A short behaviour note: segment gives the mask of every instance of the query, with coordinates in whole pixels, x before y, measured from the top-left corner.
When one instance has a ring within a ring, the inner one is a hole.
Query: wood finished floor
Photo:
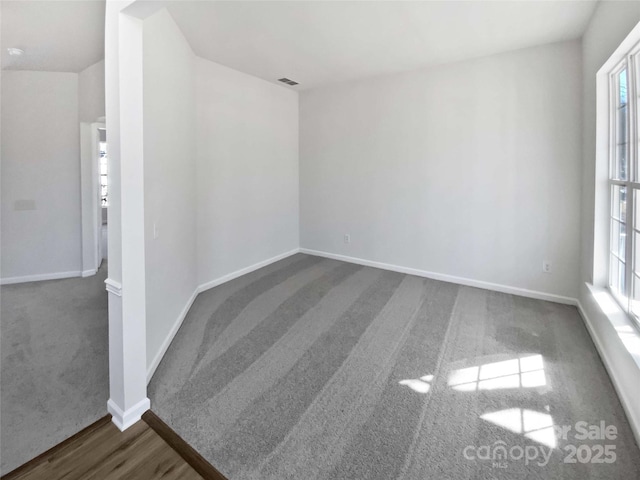
[[[151,480],[155,479],[170,480],[227,480],[205,461],[152,412],[147,412],[138,423],[121,433],[110,420],[110,416],[106,416],[87,428],[24,465],[4,476],[0,480],[113,480],[117,479],[138,480]]]

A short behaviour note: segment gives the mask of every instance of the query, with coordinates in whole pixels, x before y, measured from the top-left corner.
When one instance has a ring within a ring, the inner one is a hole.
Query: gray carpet
[[[298,254],[199,295],[150,384],[149,394],[155,411],[231,480],[254,479],[412,479],[640,479],[640,455],[617,396],[575,307],[571,307]],[[615,440],[578,440],[575,423],[581,421],[597,426],[602,421],[617,428]],[[579,459],[603,459],[597,445],[612,445],[616,457],[613,463],[563,463],[571,448],[584,444]],[[573,426],[564,439],[556,434],[554,426]],[[492,455],[507,447],[507,459]]]
[[[106,261],[96,276],[0,286],[1,350],[0,404],[0,446],[1,472],[5,474],[72,435],[106,414],[106,402],[108,398],[108,328],[107,295],[104,283],[107,271]]]

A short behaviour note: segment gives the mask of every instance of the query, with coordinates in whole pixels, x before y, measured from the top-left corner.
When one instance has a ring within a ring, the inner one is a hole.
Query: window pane
[[[629,159],[634,162],[634,169],[636,180],[637,181],[639,174],[638,164],[640,155],[640,113],[638,110],[638,100],[640,97],[640,52],[635,54],[635,63],[634,61],[635,68],[633,71],[634,75],[629,80],[629,84],[633,79],[635,83],[635,106],[636,118],[634,123],[630,125],[630,129],[635,129],[636,149],[637,154]]]
[[[610,288],[616,295],[620,296],[624,296],[625,288],[625,265],[621,262],[614,256],[610,254]]]
[[[617,283],[618,275],[618,260],[614,255],[610,255],[610,261],[609,284],[612,291],[617,292],[618,290],[618,281]]]
[[[633,279],[633,284],[631,304],[631,311],[636,317],[640,317],[640,278],[634,274]]]
[[[635,204],[634,205],[634,219],[632,223],[634,228],[640,230],[640,191],[639,191],[635,189],[633,191]]]
[[[610,248],[612,253],[622,260],[626,259],[625,258],[626,246],[626,225],[616,220],[612,219],[611,224],[611,239]]]
[[[615,87],[616,93],[614,109],[614,134],[615,144],[614,157],[611,162],[612,178],[622,180],[627,180],[629,173],[627,150],[627,145],[629,136],[627,119],[628,113],[627,100],[627,72],[625,68],[619,73],[615,79]]]
[[[612,185],[612,202],[611,206],[612,210],[611,216],[623,222],[626,222],[626,187],[616,185]]]
[[[633,275],[632,276],[632,287],[630,307],[632,314],[639,318],[640,318],[640,272],[638,271],[640,267],[640,234],[634,230],[630,229],[633,233],[633,258],[631,258]],[[640,228],[640,210],[634,210],[634,216],[633,229],[637,229]],[[640,191],[635,189],[633,191],[635,209],[640,205]]]
[[[626,143],[621,145],[616,145],[616,154],[615,161],[616,169],[615,171],[616,179],[623,180],[627,180],[627,147]]]
[[[640,235],[638,232],[634,232],[634,238],[633,249],[634,253],[633,266],[634,272],[640,276],[640,268],[639,270],[640,265],[638,263],[636,259],[640,259]]]
[[[625,265],[614,257],[612,257],[611,266],[612,267],[611,274],[611,288],[613,292],[617,295],[621,297],[625,297]]]
[[[627,71],[625,67],[618,75],[618,105],[627,105]]]
[[[617,114],[617,120],[616,133],[617,131],[616,140],[617,145],[627,144],[628,138],[627,111],[628,107],[625,105],[618,109]]]
[[[609,281],[612,292],[621,299],[622,303],[633,310],[640,310],[640,272],[635,271],[640,269],[640,232],[635,232],[636,228],[640,229],[640,192],[629,190],[623,186],[611,185],[610,255],[609,274]],[[629,123],[629,113],[628,82],[628,74],[626,66],[612,78],[615,92],[611,107],[612,122],[611,129],[613,144],[611,148],[611,174],[613,179],[627,181],[631,174],[629,151],[629,141],[632,127]],[[633,194],[634,207],[637,207],[632,218],[627,217],[627,198],[628,194]],[[626,251],[627,235],[633,235],[633,240],[630,244],[631,251]],[[627,285],[627,267],[634,273],[630,275],[631,284]],[[634,178],[639,179],[640,169],[634,168]],[[634,266],[638,257],[638,269]],[[628,296],[631,301],[627,304]],[[634,124],[634,133],[636,128]]]

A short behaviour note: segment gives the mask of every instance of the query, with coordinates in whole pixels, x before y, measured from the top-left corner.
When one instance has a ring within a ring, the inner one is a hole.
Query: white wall
[[[143,25],[144,71],[144,131],[145,231],[147,347],[147,366],[151,365],[161,350],[172,328],[196,288],[196,138],[194,97],[195,93],[194,56],[189,45],[167,11],[163,9],[145,20]],[[154,222],[158,236],[154,239]]]
[[[628,322],[627,327],[614,326],[603,312],[585,282],[601,284],[606,280],[606,269],[601,267],[606,261],[606,240],[600,235],[596,242],[601,246],[595,253],[599,260],[599,271],[594,279],[594,217],[596,178],[596,73],[640,20],[640,2],[608,2],[600,2],[583,37],[582,49],[583,57],[583,102],[584,106],[583,121],[582,205],[581,266],[581,275],[579,299],[593,336],[617,389],[637,438],[640,442],[640,403],[637,398],[638,388],[640,381],[640,369],[627,348],[623,346],[622,338],[626,332],[634,332],[631,321],[623,314],[621,322]],[[602,204],[597,206],[601,214],[608,215],[608,205]],[[599,166],[599,171],[606,171],[607,165]]]
[[[302,92],[300,98],[300,145],[301,247],[475,280],[570,297],[577,296],[579,227],[581,114],[580,107],[580,42],[569,42],[548,45],[429,69]],[[552,274],[542,273],[542,260],[552,261]],[[343,234],[351,234],[351,244],[343,243]]]
[[[79,74],[79,118],[80,122],[95,122],[105,115],[105,62],[103,60],[88,67]]]
[[[78,74],[72,73],[21,71],[3,71],[1,99],[2,107],[2,140],[1,187],[2,191],[1,278],[67,273],[78,274],[81,268],[80,179],[80,150],[78,108]]]
[[[298,247],[298,96],[296,92],[203,59],[197,58],[197,104],[198,234],[198,279],[200,284],[215,280],[223,276]]]

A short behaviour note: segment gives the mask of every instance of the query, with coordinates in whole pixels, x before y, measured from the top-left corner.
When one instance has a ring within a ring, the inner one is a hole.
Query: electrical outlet
[[[542,264],[542,271],[545,273],[551,273],[552,269],[552,265],[550,261],[546,260],[544,260]]]
[[[345,234],[344,237],[344,242],[345,244],[349,244],[351,241],[350,234]]]

